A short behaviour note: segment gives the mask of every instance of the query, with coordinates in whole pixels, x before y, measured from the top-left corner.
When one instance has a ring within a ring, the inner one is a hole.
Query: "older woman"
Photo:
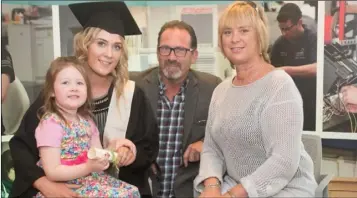
[[[142,197],[151,196],[148,180],[147,170],[156,158],[158,151],[158,129],[154,115],[148,102],[145,98],[143,91],[132,81],[128,80],[128,56],[124,36],[129,35],[142,34],[125,4],[121,2],[95,2],[89,3],[71,4],[70,8],[84,29],[75,36],[74,46],[76,55],[86,66],[90,81],[94,107],[93,111],[94,119],[98,127],[103,147],[114,147],[121,159],[117,165],[120,166],[119,179],[125,181],[138,187]],[[36,144],[34,133],[39,121],[36,115],[39,109],[43,104],[43,100],[40,96],[31,106],[24,117],[19,131],[10,142],[10,147],[13,157],[16,176],[10,197],[31,197],[36,194],[38,190],[47,197],[75,197],[78,196],[63,183],[55,183],[47,179],[42,169],[35,165],[39,158],[39,154]],[[137,150],[136,159],[130,150],[124,146],[116,148],[116,138],[127,138],[135,144]],[[69,186],[74,189],[79,186]]]
[[[194,182],[196,190],[201,193],[200,197],[313,197],[317,186],[313,173],[313,164],[312,160],[305,150],[301,140],[303,123],[303,112],[301,96],[290,76],[282,70],[275,69],[269,62],[267,51],[269,42],[266,17],[261,7],[252,2],[235,2],[224,11],[219,22],[219,42],[222,53],[235,67],[237,75],[221,83],[215,90],[212,97],[201,159],[199,173]]]

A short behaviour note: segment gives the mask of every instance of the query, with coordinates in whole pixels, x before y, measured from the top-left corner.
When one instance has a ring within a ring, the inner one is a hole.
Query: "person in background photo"
[[[83,28],[74,38],[74,47],[75,55],[85,67],[89,80],[92,107],[91,111],[95,124],[98,128],[100,140],[103,148],[111,149],[117,152],[121,164],[119,173],[115,171],[109,171],[112,176],[137,187],[142,197],[151,197],[151,193],[148,178],[148,169],[155,160],[158,152],[158,126],[150,105],[142,89],[138,87],[136,83],[130,80],[128,76],[128,51],[125,41],[125,36],[142,34],[138,26],[125,3],[120,1],[111,2],[90,2],[70,4],[69,7]],[[44,104],[43,92],[29,108],[22,120],[19,130],[10,141],[10,148],[14,164],[16,176],[10,197],[33,197],[39,192],[46,197],[79,197],[74,191],[79,185],[68,187],[64,182],[53,182],[41,168],[36,164],[40,158],[35,137],[35,131],[40,121],[37,116],[38,111]],[[132,142],[136,148],[136,156],[129,147],[119,145],[117,140],[124,138]]]
[[[353,113],[357,113],[357,84],[352,84],[354,85],[343,86],[340,91],[342,99],[342,101],[345,107],[346,107],[346,111],[349,112]]]
[[[11,55],[4,45],[2,45],[1,48],[1,82],[1,103],[2,103],[6,100],[9,86],[15,79],[15,71],[14,73],[13,63]],[[4,135],[5,129],[4,125],[3,124],[2,117],[1,120],[1,135]]]
[[[270,63],[269,56],[267,52],[269,41],[267,18],[262,7],[251,1],[236,1],[226,8],[219,19],[218,30],[218,42],[222,53],[235,67],[236,75],[222,82],[214,91],[210,105],[200,165],[199,174],[194,181],[195,192],[200,193],[199,197],[308,197],[314,197],[317,186],[314,176],[314,168],[312,159],[306,151],[302,142],[303,124],[303,110],[301,96],[292,79],[284,70],[275,69]]]
[[[159,66],[144,71],[135,77],[136,81],[146,94],[156,115],[160,130],[159,137],[159,153],[155,163],[151,166],[152,178],[153,197],[162,198],[187,197],[193,197],[193,178],[198,174],[200,155],[202,148],[203,141],[210,100],[214,89],[221,81],[221,79],[208,73],[201,72],[191,69],[191,65],[196,62],[198,55],[197,47],[198,43],[195,31],[190,25],[182,21],[174,20],[165,23],[161,28],[158,35],[157,55]]]
[[[310,16],[306,15],[303,12],[302,14],[302,18],[301,16],[302,22],[310,31],[317,32],[317,18],[315,18],[315,19]],[[304,1],[303,7],[308,6],[317,8],[315,7],[319,6],[317,4],[318,1]],[[279,1],[277,2],[281,7],[286,4],[284,1]],[[317,16],[316,12],[315,15],[316,16]],[[317,11],[317,9],[314,10]]]
[[[316,31],[311,31],[308,27],[303,24],[302,17],[302,13],[299,7],[293,3],[286,3],[281,8],[278,14],[277,18],[282,35],[276,40],[272,47],[270,57],[272,65],[283,70],[291,76],[299,90],[303,99],[304,115],[304,125],[303,129],[309,131],[315,131],[316,119],[316,74],[317,44],[317,38]]]

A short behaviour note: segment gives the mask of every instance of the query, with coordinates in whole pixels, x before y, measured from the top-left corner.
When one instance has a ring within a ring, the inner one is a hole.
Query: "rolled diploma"
[[[113,163],[115,160],[116,158],[117,160],[118,154],[116,152],[112,152],[108,150],[96,148],[90,148],[87,155],[89,159],[97,159],[104,158],[107,154],[109,157],[109,161]]]

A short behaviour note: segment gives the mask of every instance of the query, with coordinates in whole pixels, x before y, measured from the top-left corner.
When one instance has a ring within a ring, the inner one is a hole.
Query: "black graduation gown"
[[[151,194],[148,182],[148,169],[153,162],[155,161],[158,154],[158,135],[159,131],[156,120],[153,113],[149,102],[145,97],[144,93],[139,87],[135,86],[133,98],[131,106],[131,111],[126,134],[126,138],[130,140],[136,145],[137,151],[137,156],[135,161],[129,166],[120,168],[119,177],[122,180],[138,187],[141,194],[144,195],[149,195]],[[45,175],[44,170],[36,165],[36,164],[39,159],[39,152],[36,146],[35,130],[39,122],[37,115],[38,110],[43,104],[42,97],[39,96],[33,104],[29,108],[24,116],[19,130],[10,141],[10,148],[13,160],[16,177],[12,187],[10,197],[32,197],[39,191],[31,185],[39,178]],[[110,98],[113,90],[112,87],[109,91]]]

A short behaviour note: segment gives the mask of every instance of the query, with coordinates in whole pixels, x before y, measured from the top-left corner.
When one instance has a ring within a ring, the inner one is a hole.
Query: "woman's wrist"
[[[215,183],[204,185],[204,188],[221,188],[221,186],[219,182],[218,182],[216,183]]]
[[[221,185],[218,179],[216,178],[209,178],[205,180],[203,184],[204,186],[204,188],[221,188]]]

